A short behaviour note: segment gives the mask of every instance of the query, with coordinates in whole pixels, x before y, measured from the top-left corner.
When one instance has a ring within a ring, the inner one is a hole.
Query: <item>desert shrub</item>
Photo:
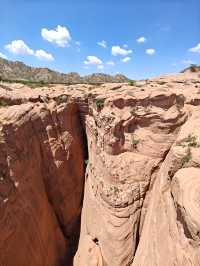
[[[0,100],[0,108],[8,106],[8,105],[4,100]]]
[[[136,85],[136,81],[134,80],[129,80],[128,84],[131,86],[135,86]]]
[[[95,137],[98,137],[98,132],[96,128],[95,127],[94,132]]]
[[[187,147],[200,147],[200,145],[197,141],[197,137],[192,134],[189,134],[187,137],[178,142],[177,143],[178,146]]]
[[[188,147],[186,155],[181,159],[181,168],[184,168],[188,162],[192,159],[191,149],[189,148]]]
[[[58,103],[56,104],[66,103],[68,98],[67,97],[66,95],[60,95],[60,96],[55,99],[55,101]]]
[[[132,144],[135,149],[136,149],[138,144],[139,144],[140,140],[138,139],[134,136],[132,138]]]
[[[96,104],[97,108],[102,109],[104,106],[104,99],[99,98],[97,99],[96,100]]]
[[[13,83],[17,83],[22,84],[28,86],[33,89],[35,88],[42,87],[49,87],[52,86],[48,83],[43,81],[40,81],[36,82],[38,81],[24,80],[19,80],[5,79],[1,77],[0,78],[0,82],[4,82],[12,84]]]

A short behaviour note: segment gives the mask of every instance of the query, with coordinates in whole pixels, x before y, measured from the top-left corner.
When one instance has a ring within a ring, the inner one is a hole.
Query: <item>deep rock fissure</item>
[[[2,148],[0,157],[1,173],[0,208],[1,222],[1,239],[7,248],[0,255],[0,264],[10,266],[16,261],[16,265],[27,266],[27,261],[21,251],[30,255],[30,266],[72,266],[74,261],[75,266],[101,265],[126,266],[148,265],[148,257],[155,264],[170,266],[178,256],[186,258],[195,251],[189,243],[194,234],[194,243],[199,229],[199,220],[196,213],[190,213],[191,206],[197,205],[197,186],[192,185],[191,179],[199,183],[199,110],[190,106],[177,106],[176,99],[177,92],[152,91],[152,96],[140,95],[140,89],[134,88],[134,96],[128,95],[126,86],[125,91],[115,95],[104,95],[100,92],[101,98],[95,95],[87,100],[86,95],[72,98],[66,102],[66,96],[60,103],[55,96],[45,104],[36,98],[37,103],[28,102],[19,106],[6,106],[2,126],[6,136],[0,143]],[[196,142],[190,143],[190,153],[185,164],[181,163],[187,154],[187,144],[182,141],[194,135]],[[174,246],[179,240],[180,246],[177,252]],[[194,265],[198,265],[195,257],[191,256]],[[197,229],[190,223],[194,220],[197,225]],[[135,98],[140,98],[135,109]],[[162,240],[165,232],[166,241]],[[183,252],[182,242],[186,247]],[[171,254],[163,259],[164,254]],[[120,107],[116,102],[121,102]]]

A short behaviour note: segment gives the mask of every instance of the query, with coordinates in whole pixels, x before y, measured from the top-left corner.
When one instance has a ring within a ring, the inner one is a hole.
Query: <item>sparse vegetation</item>
[[[88,159],[84,161],[86,166],[87,164],[88,166],[89,160]]]
[[[56,104],[66,103],[68,98],[67,97],[66,95],[60,95],[60,96],[55,99],[55,101],[58,103]]]
[[[197,137],[191,134],[190,133],[187,137],[178,142],[177,143],[178,146],[187,147],[200,147],[200,145],[197,141]]]
[[[96,100],[96,104],[97,108],[102,109],[104,106],[104,99],[99,98],[97,99]]]
[[[115,186],[114,185],[113,190],[115,195],[117,196],[119,193],[119,188]]]
[[[135,137],[137,136],[133,136],[132,139],[132,144],[134,149],[136,149],[138,144],[139,144],[140,140]]]
[[[138,109],[138,106],[134,106],[132,110],[130,111],[131,115],[135,116]]]
[[[51,85],[48,83],[44,83],[46,82],[40,81],[36,82],[28,80],[14,80],[4,79],[0,77],[0,81],[7,83],[11,83],[9,84],[15,83],[19,83],[25,85],[26,85],[32,88],[32,89],[40,87],[48,87]]]
[[[135,86],[136,85],[136,81],[134,80],[129,80],[128,84],[131,86]]]
[[[8,106],[8,105],[4,100],[0,100],[0,108]]]
[[[191,149],[189,148],[188,147],[186,155],[181,159],[181,168],[184,168],[188,162],[192,159]]]
[[[98,137],[98,132],[96,128],[95,127],[94,132],[95,137]]]

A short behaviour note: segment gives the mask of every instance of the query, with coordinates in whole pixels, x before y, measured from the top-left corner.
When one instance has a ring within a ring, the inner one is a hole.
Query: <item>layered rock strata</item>
[[[177,75],[157,78],[146,81],[138,81],[133,87],[126,84],[107,84],[99,86],[82,85],[66,86],[61,85],[32,89],[20,84],[0,84],[0,107],[1,130],[0,145],[1,149],[0,160],[1,177],[0,182],[0,222],[1,226],[0,243],[0,264],[7,266],[15,265],[24,266],[29,264],[34,266],[47,265],[71,265],[72,258],[77,248],[73,265],[78,266],[162,266],[200,265],[199,250],[199,189],[200,117],[200,79],[197,73],[190,74],[186,73]]]

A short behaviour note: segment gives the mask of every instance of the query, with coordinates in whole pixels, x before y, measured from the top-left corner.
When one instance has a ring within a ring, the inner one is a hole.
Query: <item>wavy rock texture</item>
[[[60,85],[44,88],[32,89],[20,84],[0,84],[0,111],[1,127],[0,146],[1,150],[0,159],[1,178],[0,183],[0,245],[0,264],[7,266],[15,265],[24,266],[29,264],[34,266],[47,265],[70,265],[75,251],[80,231],[80,237],[73,265],[78,266],[190,266],[200,266],[199,249],[199,217],[200,135],[200,92],[200,79],[197,73],[177,75],[157,78],[146,81],[138,81],[133,87],[126,84],[107,84],[99,86],[82,85],[66,86]],[[79,224],[81,209],[81,229]]]

